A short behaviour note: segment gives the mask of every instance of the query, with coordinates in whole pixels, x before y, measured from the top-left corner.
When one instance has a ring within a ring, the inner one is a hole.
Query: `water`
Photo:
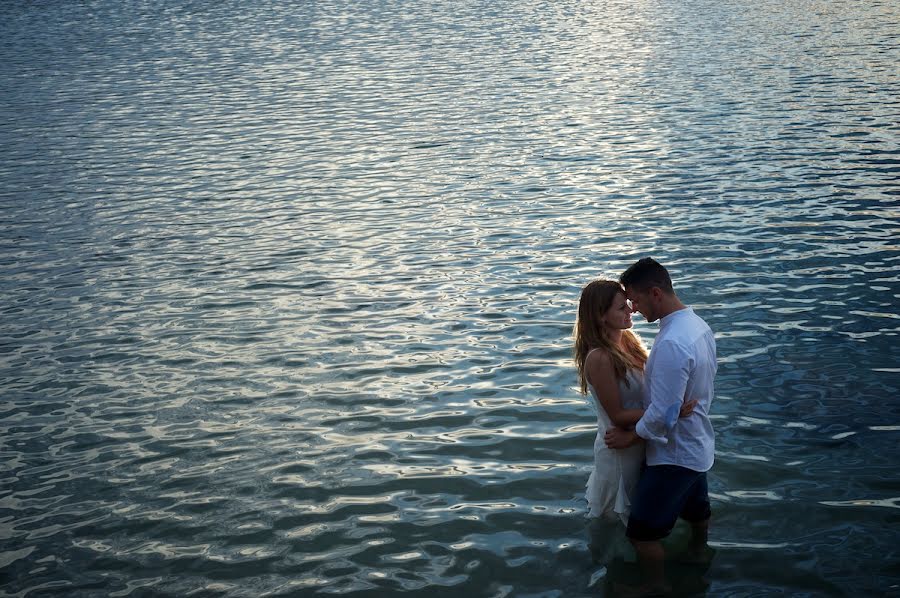
[[[115,2],[7,2],[0,9],[0,113],[2,484],[0,491],[0,596],[292,596],[349,592],[355,595],[540,596],[613,595],[610,586],[634,574],[628,563],[605,569],[591,561],[606,540],[587,524],[583,496],[595,430],[590,408],[576,392],[570,338],[578,292],[591,277],[617,274],[638,257],[652,254],[670,267],[680,293],[715,329],[721,362],[713,413],[719,441],[711,482],[715,559],[703,576],[671,568],[709,596],[900,594],[898,278],[900,219],[900,12],[892,1],[630,2]],[[651,344],[656,328],[638,318],[637,331]]]

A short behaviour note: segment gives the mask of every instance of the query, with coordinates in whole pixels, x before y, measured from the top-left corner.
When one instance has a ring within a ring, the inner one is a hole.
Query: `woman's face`
[[[631,316],[632,310],[628,304],[624,293],[618,293],[614,299],[610,307],[604,315],[603,318],[604,325],[614,330],[621,330],[630,329],[633,325]]]

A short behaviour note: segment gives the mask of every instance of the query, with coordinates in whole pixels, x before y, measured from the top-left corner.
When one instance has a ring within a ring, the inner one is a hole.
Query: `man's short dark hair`
[[[620,277],[619,282],[624,287],[630,287],[642,292],[654,287],[657,287],[668,293],[674,293],[672,282],[669,274],[666,268],[650,257],[641,259],[628,268]]]

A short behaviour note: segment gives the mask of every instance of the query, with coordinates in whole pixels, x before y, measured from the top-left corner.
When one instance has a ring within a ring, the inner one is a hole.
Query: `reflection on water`
[[[624,537],[621,524],[595,519],[588,524],[589,542],[588,546],[594,569],[589,580],[587,590],[590,595],[624,596],[634,594],[634,588],[640,587],[644,580],[634,551]],[[690,532],[687,526],[680,522],[671,535],[663,541],[667,552],[665,568],[666,580],[673,596],[704,596],[710,587],[710,571],[716,561],[716,554],[726,546],[721,543],[714,543],[708,547],[707,552],[700,560],[688,557],[686,553]],[[762,546],[732,546],[727,548],[762,548]],[[780,548],[777,546],[768,546],[768,548]]]
[[[896,592],[898,388],[898,82],[897,7],[891,2],[648,2],[464,3],[351,2],[126,4],[97,2],[5,4],[0,10],[0,100],[1,407],[0,574],[3,595],[294,595],[348,592],[509,596],[610,595],[636,573],[626,553],[603,562],[608,547],[584,517],[583,489],[591,465],[594,430],[590,409],[576,392],[569,340],[579,289],[592,276],[617,274],[637,257],[652,254],[671,267],[681,294],[715,329],[721,360],[716,403],[717,462],[711,473],[714,561],[707,571],[671,567],[679,591],[725,595],[866,595]],[[651,343],[656,329],[640,321],[637,330]]]

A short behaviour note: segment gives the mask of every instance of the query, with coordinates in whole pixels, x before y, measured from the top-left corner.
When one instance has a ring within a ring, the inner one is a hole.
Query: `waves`
[[[716,331],[720,362],[716,401],[717,463],[711,474],[717,555],[707,577],[710,593],[881,593],[896,586],[890,529],[896,508],[897,336],[897,65],[887,4],[709,4],[699,11],[661,4],[566,2],[544,5],[357,3],[144,6],[98,2],[88,5],[8,6],[0,10],[0,71],[10,83],[0,105],[4,150],[0,168],[0,315],[0,447],[4,481],[0,495],[0,595],[259,595],[353,592],[359,594],[585,595],[635,574],[593,564],[615,540],[587,526],[583,496],[595,431],[590,408],[576,392],[570,340],[579,288],[594,276],[616,276],[635,259],[651,254],[671,268],[679,293]],[[656,328],[640,321],[636,330],[651,344]]]

